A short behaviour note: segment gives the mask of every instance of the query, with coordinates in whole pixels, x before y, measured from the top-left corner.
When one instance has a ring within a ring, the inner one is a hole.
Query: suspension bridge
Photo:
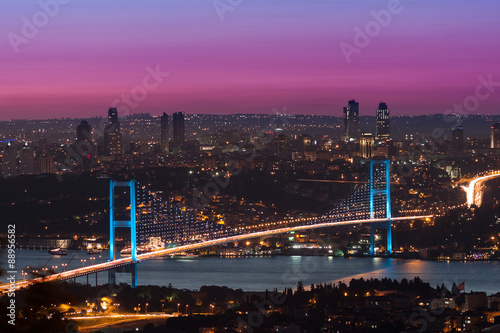
[[[5,284],[0,286],[0,292],[5,292],[12,288],[19,289],[37,283],[66,280],[88,275],[104,271],[108,271],[109,283],[116,283],[116,270],[125,267],[131,274],[133,287],[137,286],[137,264],[143,261],[163,256],[211,247],[231,242],[238,242],[250,239],[272,236],[291,232],[350,225],[370,225],[370,253],[374,254],[374,237],[376,230],[386,230],[386,251],[392,253],[392,223],[401,221],[432,218],[432,215],[394,217],[391,210],[390,175],[390,160],[371,160],[369,181],[363,184],[344,201],[329,212],[319,217],[306,219],[302,218],[276,222],[259,224],[252,227],[231,228],[204,221],[186,221],[195,219],[195,214],[167,204],[144,188],[139,187],[135,181],[122,182],[110,181],[110,192],[109,213],[110,235],[109,245],[110,253],[109,261],[32,279],[18,281],[13,285]],[[130,257],[116,259],[116,228],[125,228],[130,230]],[[115,197],[116,187],[125,188],[130,200],[128,219],[117,219]],[[161,235],[172,246],[138,254],[138,244],[144,243],[147,235]]]

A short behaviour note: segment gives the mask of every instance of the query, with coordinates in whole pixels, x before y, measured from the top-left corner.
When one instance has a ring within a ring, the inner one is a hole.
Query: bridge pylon
[[[119,182],[112,180],[110,182],[110,201],[109,205],[110,227],[110,261],[114,261],[116,259],[115,250],[115,228],[119,227],[130,228],[131,241],[132,277],[132,287],[137,287],[137,271],[136,267],[137,263],[137,247],[136,224],[136,181],[132,180],[127,182]],[[115,187],[129,187],[130,203],[130,220],[115,220],[114,211],[115,206],[114,197]],[[115,283],[116,279],[116,270],[112,270],[108,272],[110,273],[109,279],[111,283]]]
[[[390,183],[390,159],[381,160],[371,159],[370,162],[370,219],[374,219],[376,214],[380,216],[376,218],[380,218],[381,211],[376,212],[376,201],[385,201],[385,214],[386,222],[372,223],[370,225],[370,254],[374,255],[374,234],[376,229],[385,229],[387,233],[386,235],[387,243],[387,251],[392,254],[392,228],[391,221],[392,217],[391,208]],[[382,170],[384,175],[374,180],[376,173],[381,173]]]

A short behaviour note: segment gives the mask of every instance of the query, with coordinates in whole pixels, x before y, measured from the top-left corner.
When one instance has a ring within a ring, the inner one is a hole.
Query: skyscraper
[[[161,117],[161,148],[162,152],[168,153],[169,151],[169,138],[168,119],[168,115],[164,112]]]
[[[19,174],[34,174],[36,170],[35,165],[35,158],[33,149],[32,149],[26,145],[25,146],[21,148],[20,152],[19,161]]]
[[[390,138],[390,112],[386,103],[380,101],[378,108],[376,112],[376,120],[377,124],[376,129],[376,140],[379,142],[385,141]]]
[[[12,147],[10,143],[6,146],[6,147],[2,157],[3,167],[3,176],[6,177],[13,177],[18,175],[18,151],[16,148]]]
[[[77,137],[75,145],[77,154],[81,155],[82,164],[84,169],[88,169],[92,164],[93,157],[94,153],[94,146],[92,142],[91,131],[92,133],[92,126],[86,120],[82,120],[80,124],[77,127],[76,135]]]
[[[111,156],[123,154],[122,139],[120,128],[120,124],[118,118],[118,113],[116,108],[110,108],[108,112],[108,116],[109,122],[105,127],[104,132],[104,148],[106,154]]]
[[[348,103],[348,106],[343,108],[344,116],[344,120],[345,134],[347,141],[351,141],[359,139],[359,103],[354,100],[350,100]]]
[[[457,126],[456,128],[452,130],[452,147],[453,151],[458,152],[459,152],[463,151],[464,147],[463,127],[461,126]]]
[[[54,167],[53,169],[54,161],[54,160],[52,156],[41,156],[38,160],[38,172],[41,174],[45,174],[54,173]]]
[[[77,142],[82,141],[92,141],[91,134],[92,130],[92,126],[86,120],[82,120],[80,124],[77,127],[76,135],[77,137]]]
[[[118,112],[116,108],[109,108],[108,113],[108,119],[110,123],[114,124],[118,124],[119,127],[119,125]]]
[[[373,157],[374,149],[374,138],[372,134],[373,133],[362,133],[361,136],[360,140],[361,156],[366,159],[369,159]]]
[[[491,143],[490,147],[493,148],[500,148],[500,123],[495,123],[494,126],[491,127],[491,133],[490,137],[491,139]]]
[[[184,116],[185,116],[184,112],[176,112],[174,113],[173,114],[173,139],[175,146],[179,146],[183,144],[185,140],[185,125]]]
[[[42,136],[39,140],[39,151],[41,156],[43,156],[47,155],[49,151],[48,146],[48,142],[47,138],[43,137]]]

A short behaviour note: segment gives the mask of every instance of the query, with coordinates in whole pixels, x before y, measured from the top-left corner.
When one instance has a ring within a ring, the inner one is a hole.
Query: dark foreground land
[[[295,332],[475,332],[500,323],[500,293],[488,296],[484,293],[461,293],[455,284],[449,291],[444,285],[433,287],[417,277],[412,280],[399,281],[388,279],[352,280],[348,283],[311,285],[305,288],[299,280],[296,290],[253,292],[245,292],[217,286],[202,286],[199,291],[180,290],[172,287],[142,286],[133,289],[125,284],[93,287],[85,285],[62,282],[35,285],[16,293],[16,326],[9,325],[5,319],[0,324],[0,332],[79,332],[89,332],[103,330],[110,327],[119,328],[126,332],[272,332],[280,331]],[[2,318],[5,318],[9,297],[5,296],[0,299]]]

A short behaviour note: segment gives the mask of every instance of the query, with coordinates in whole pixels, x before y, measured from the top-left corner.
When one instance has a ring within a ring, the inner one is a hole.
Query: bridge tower
[[[110,184],[110,202],[109,206],[110,226],[110,261],[114,261],[116,259],[115,252],[115,228],[119,227],[130,228],[131,242],[131,256],[132,262],[131,266],[132,282],[132,286],[134,289],[137,285],[137,248],[136,225],[136,181],[132,180],[128,182],[117,182],[111,179]],[[126,221],[122,220],[115,220],[114,211],[115,206],[114,199],[115,187],[129,187],[130,203],[130,219]],[[109,271],[109,277],[110,283],[116,284],[116,270],[114,269]]]
[[[387,218],[386,222],[371,223],[370,228],[370,253],[374,255],[374,234],[376,229],[385,229],[387,233],[387,251],[392,254],[392,230],[391,221],[392,217],[391,208],[390,185],[390,162],[388,159],[382,160],[371,159],[370,162],[370,219],[379,218]]]

